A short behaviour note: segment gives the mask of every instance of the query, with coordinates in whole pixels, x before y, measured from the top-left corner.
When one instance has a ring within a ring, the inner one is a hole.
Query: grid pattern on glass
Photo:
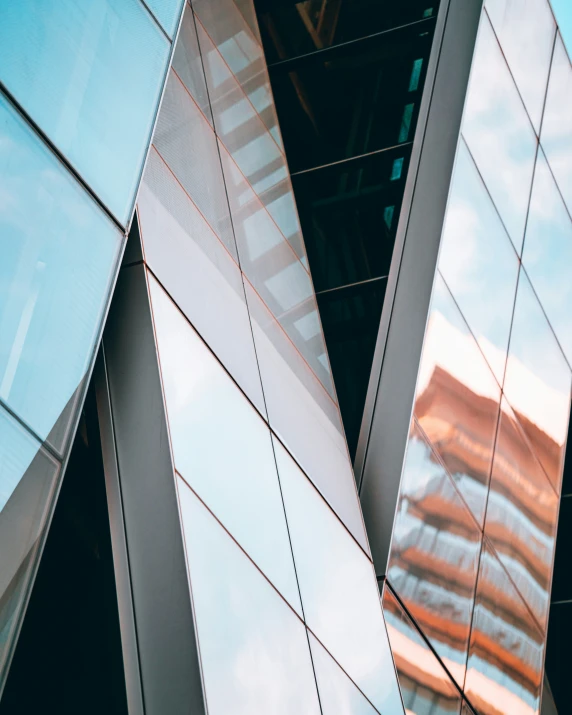
[[[179,18],[182,6],[185,0],[145,0],[146,5],[161,25],[169,37],[173,39],[177,26],[177,21]]]
[[[171,44],[139,0],[86,0],[80,3],[71,0],[49,3],[38,0],[22,0],[16,3],[4,1],[0,4],[0,80],[91,187],[122,225],[126,226],[129,222],[162,86]]]

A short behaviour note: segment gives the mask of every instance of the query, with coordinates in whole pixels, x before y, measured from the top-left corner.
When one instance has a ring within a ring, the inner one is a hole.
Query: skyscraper
[[[375,2],[368,0],[85,0],[0,2],[0,197],[2,236],[0,327],[0,712],[71,712],[323,715],[478,713],[484,715],[565,711],[566,682],[562,659],[568,632],[567,524],[563,502],[554,595],[552,577],[567,442],[571,386],[572,160],[570,156],[572,67],[548,0],[486,0]]]

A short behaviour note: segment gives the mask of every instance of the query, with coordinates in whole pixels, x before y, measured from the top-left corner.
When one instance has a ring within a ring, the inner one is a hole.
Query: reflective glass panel
[[[537,159],[523,254],[523,262],[535,290],[566,356],[572,363],[572,282],[569,278],[572,274],[572,222],[541,149]]]
[[[490,19],[535,129],[539,131],[553,47],[556,26],[548,0],[487,0],[486,7]]]
[[[369,701],[363,695],[353,682],[312,634],[308,633],[320,698],[321,707],[323,715],[377,715],[377,711]]]
[[[210,715],[249,715],[267,713],[279,715],[321,715],[307,639],[304,625],[180,479],[179,493],[193,602],[197,627],[204,685]]]
[[[154,15],[168,35],[172,39],[177,27],[177,21],[179,18],[181,6],[184,0],[145,0],[145,3]]]
[[[245,287],[268,412],[270,425],[354,536],[367,552],[368,548],[352,467],[350,462],[337,403],[330,396],[253,289],[247,282]]]
[[[560,35],[556,39],[542,127],[541,144],[569,210],[572,211],[572,143],[570,139],[570,127],[572,123],[572,67]]]
[[[569,416],[571,379],[570,370],[531,286],[525,272],[521,270],[511,336],[511,340],[504,387],[504,393],[514,411],[554,488],[559,492]]]
[[[406,456],[394,529],[388,573],[389,581],[458,684],[463,686],[481,538],[479,529],[457,492],[452,481],[436,458],[418,427],[414,425],[411,432]]]
[[[418,22],[431,33],[439,4],[438,0],[409,0],[405,2],[381,3],[375,0],[345,0],[332,4],[288,1],[262,0],[256,3],[260,8],[262,33],[269,62],[306,54],[412,23]]]
[[[391,591],[385,586],[383,601],[384,613],[391,647],[397,670],[399,682],[407,715],[441,715],[458,714],[461,700],[461,696],[446,672],[419,633]]]
[[[510,407],[504,400],[497,440],[487,510],[485,533],[494,546],[501,561],[541,626],[545,629],[549,607],[551,579],[558,515],[558,498],[530,446]]]
[[[487,16],[483,13],[481,21],[464,117],[462,131],[472,155],[519,255],[521,250],[537,142],[534,131],[505,61]]]
[[[34,565],[36,548],[39,543],[57,475],[60,467],[41,447],[39,443],[20,427],[4,410],[0,408],[0,538],[2,545],[0,560],[0,686],[3,679],[5,662],[11,643],[12,636],[17,625],[23,600],[26,596],[30,570]]]
[[[490,197],[462,138],[458,151],[439,257],[439,269],[482,350],[498,381],[502,384],[518,275],[518,259]]]
[[[148,159],[138,198],[138,210],[146,262],[200,334],[261,413],[265,415],[264,401],[240,270],[231,255],[153,146]]]
[[[122,238],[119,232],[63,166],[4,100],[0,97],[0,233],[1,249],[0,272],[0,399],[10,406],[42,439],[48,439],[58,451],[63,447],[76,398],[90,363]]]
[[[480,714],[486,715],[499,713],[538,713],[543,665],[544,638],[498,560],[485,544],[481,558],[465,686],[465,693]]]
[[[102,200],[124,225],[128,222],[150,136],[171,46],[139,0],[61,0],[54,3],[41,0],[0,0],[0,61],[3,83],[52,141],[66,156]]]
[[[455,480],[462,495],[478,522],[483,523],[499,406],[500,389],[442,279],[438,273],[435,284],[418,379],[414,413],[425,433]]]
[[[175,467],[291,604],[299,609],[299,597],[269,429],[226,372],[174,304],[154,280],[150,279],[153,311]]]
[[[395,713],[402,712],[399,692],[381,608],[379,593],[372,564],[319,494],[278,441],[274,440],[275,449],[306,621],[309,626],[347,673],[380,712]]]

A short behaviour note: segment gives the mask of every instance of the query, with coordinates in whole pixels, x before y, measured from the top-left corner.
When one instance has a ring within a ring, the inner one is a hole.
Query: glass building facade
[[[38,641],[55,637],[40,624],[50,619],[49,582],[78,579],[91,594],[77,597],[99,616],[79,615],[72,649],[91,675],[61,680],[66,704],[55,687],[42,707],[72,713],[88,682],[107,682],[85,713],[252,715],[502,715],[565,712],[569,585],[567,573],[569,462],[565,463],[572,384],[572,190],[570,60],[549,1],[454,0],[375,3],[368,0],[85,0],[0,2],[0,589],[0,715],[41,708],[25,690]],[[64,562],[57,555],[79,534],[86,544]]]

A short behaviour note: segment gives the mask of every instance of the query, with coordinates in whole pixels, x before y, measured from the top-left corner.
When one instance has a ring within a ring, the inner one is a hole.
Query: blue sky
[[[560,26],[560,29],[569,54],[572,56],[572,4],[571,0],[551,0],[552,7],[557,20]]]

